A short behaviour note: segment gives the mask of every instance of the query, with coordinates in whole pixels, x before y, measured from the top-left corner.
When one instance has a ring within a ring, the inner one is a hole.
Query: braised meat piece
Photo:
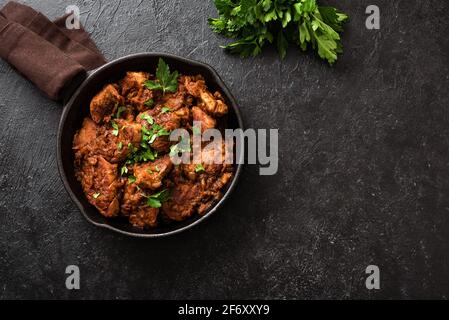
[[[138,123],[131,122],[121,119],[114,120],[114,125],[117,129],[112,127],[100,126],[95,123],[91,120],[87,118],[83,122],[82,127],[76,135],[75,134],[73,149],[75,150],[76,159],[80,159],[87,156],[100,155],[110,162],[115,163],[123,161],[128,155],[130,151],[130,145],[132,144],[134,148],[138,148],[141,140],[141,125]]]
[[[144,85],[145,82],[150,78],[150,74],[145,72],[127,72],[125,78],[122,79],[120,83],[121,87],[121,94],[125,97],[127,97],[129,93],[135,92],[140,90]]]
[[[126,120],[118,119],[116,121],[118,129],[118,134],[116,135],[117,131],[113,129],[112,133],[109,137],[111,142],[107,146],[107,148],[105,144],[105,150],[109,151],[108,154],[112,153],[111,162],[119,162],[124,160],[129,154],[131,150],[138,149],[140,144],[142,135],[141,132],[141,127],[140,123],[130,122]]]
[[[120,82],[122,90],[122,94],[126,99],[127,102],[131,105],[139,112],[141,112],[150,108],[149,101],[155,98],[153,91],[145,87],[144,84],[150,77],[150,74],[145,72],[127,72],[125,78]]]
[[[170,219],[176,221],[182,221],[191,216],[195,213],[195,211],[198,206],[201,199],[201,191],[199,185],[189,182],[177,184],[171,190],[171,199],[170,199],[162,204],[162,208],[165,215]]]
[[[232,177],[232,172],[226,172],[221,175],[216,176],[205,174],[200,175],[197,182],[189,181],[178,181],[171,189],[171,198],[162,204],[162,208],[163,212],[169,219],[177,221],[182,221],[196,213],[202,215],[206,213],[208,209],[222,197],[221,189],[229,182]]]
[[[192,117],[194,122],[199,122],[201,126],[201,133],[204,133],[206,130],[211,129],[216,127],[216,120],[204,112],[201,108],[197,107],[192,107]]]
[[[159,189],[162,185],[162,180],[172,168],[173,164],[169,156],[167,155],[157,159],[153,162],[148,162],[141,164],[135,164],[133,168],[134,175],[136,179],[136,184],[143,188],[154,190]]]
[[[135,183],[130,183],[125,177],[124,182],[124,187],[123,196],[121,204],[121,211],[122,215],[126,216],[130,216],[132,212],[137,211],[139,207],[143,205],[145,201],[145,197],[144,197],[142,192]]]
[[[117,87],[111,84],[104,87],[92,100],[90,104],[90,111],[92,119],[95,123],[109,122],[113,114],[115,114],[119,106],[124,104],[124,100],[117,90]]]
[[[132,225],[138,228],[156,227],[157,225],[157,219],[159,211],[159,209],[158,208],[154,208],[147,206],[145,206],[140,208],[136,211],[130,215],[129,220]]]
[[[94,156],[86,158],[82,161],[81,166],[77,172],[77,178],[81,183],[83,190],[87,197],[88,201],[98,209],[101,214],[107,217],[114,217],[118,215],[120,208],[120,202],[122,182],[118,179],[117,172],[117,165],[109,163],[101,156]]]
[[[230,153],[229,146],[227,146],[225,142],[221,142],[221,143],[213,141],[206,145],[201,148],[200,158],[196,159],[197,158],[193,159],[192,163],[188,164],[181,164],[181,167],[186,177],[187,177],[191,180],[195,180],[199,175],[206,174],[214,176],[218,176],[225,172],[232,171],[232,167],[231,162],[228,158],[232,153]]]
[[[122,215],[129,217],[129,220],[132,225],[139,228],[151,227],[155,227],[157,224],[157,217],[160,209],[149,207],[146,203],[146,198],[143,194],[143,191],[139,189],[136,183],[132,183],[127,182],[124,188],[124,192],[122,201],[121,210]]]
[[[169,134],[174,130],[180,128],[182,124],[189,120],[190,112],[187,107],[183,107],[177,110],[173,111],[167,107],[159,105],[151,110],[146,111],[138,115],[137,118],[140,122],[142,126],[149,130],[153,130],[157,131],[157,138],[151,143],[151,147],[158,152],[167,152],[172,144],[176,143],[169,140]],[[163,134],[160,132],[166,132]]]
[[[94,121],[89,118],[85,118],[82,125],[81,129],[75,134],[73,144],[73,149],[77,152],[83,151],[84,149],[97,139],[98,135],[98,131],[100,131],[101,127],[97,125]]]
[[[199,189],[201,194],[201,199],[197,204],[197,211],[200,215],[204,214],[211,205],[221,198],[221,190],[229,182],[233,175],[233,169],[232,165],[226,161],[230,153],[226,152],[229,147],[223,142],[212,142],[201,149],[201,155],[200,159],[195,159],[196,162],[189,164],[181,164],[181,169],[185,177],[189,180],[195,182]]]
[[[160,103],[160,104],[169,108],[173,111],[177,110],[186,105],[186,102],[187,94],[184,86],[183,86],[181,82],[178,86],[178,88],[177,92],[173,93],[169,93],[165,95]]]
[[[199,98],[201,102],[198,106],[211,115],[218,117],[222,116],[228,112],[228,106],[224,102],[222,96],[217,91],[214,95],[210,92],[207,89],[204,79],[200,76],[193,77],[189,76],[183,77],[184,85],[188,93],[195,97],[195,98]]]

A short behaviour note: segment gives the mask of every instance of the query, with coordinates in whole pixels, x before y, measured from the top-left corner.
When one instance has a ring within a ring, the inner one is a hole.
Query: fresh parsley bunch
[[[319,6],[316,0],[214,0],[220,17],[209,19],[209,23],[214,32],[238,40],[222,48],[232,53],[239,54],[243,57],[254,56],[260,54],[264,46],[275,41],[281,58],[285,57],[289,44],[297,44],[304,51],[311,47],[316,50],[321,58],[326,60],[332,65],[337,59],[338,54],[343,52],[339,33],[343,31],[343,24],[349,19],[346,14],[332,7]]]

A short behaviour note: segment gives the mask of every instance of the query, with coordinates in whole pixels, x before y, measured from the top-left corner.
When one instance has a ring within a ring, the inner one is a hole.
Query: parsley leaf
[[[197,164],[195,168],[195,172],[197,173],[205,171],[205,169],[202,164]]]
[[[161,113],[162,114],[166,113],[171,112],[171,109],[168,107],[164,106],[163,108],[162,106]]]
[[[119,143],[118,141],[117,148],[119,151],[122,149],[123,145],[122,141],[120,141]]]
[[[129,176],[128,177],[128,184],[132,184],[136,182],[136,177],[132,175],[131,175]]]
[[[170,193],[168,189],[165,189],[155,194],[151,195],[147,197],[147,205],[154,208],[160,208],[162,205],[162,203],[170,199]]]
[[[152,116],[145,113],[144,113],[140,115],[140,119],[145,120],[151,125],[154,123],[154,120]]]
[[[154,105],[154,100],[151,98],[145,102],[144,105],[150,108],[152,108]]]
[[[285,58],[289,44],[296,44],[304,51],[310,48],[316,51],[320,57],[332,65],[342,52],[342,48],[340,34],[343,30],[343,26],[349,19],[348,15],[333,7],[319,6],[316,0],[214,0],[219,16],[218,18],[209,18],[209,24],[213,31],[235,40],[231,43],[222,47],[231,53],[238,54],[243,57],[254,56],[260,54],[266,45],[274,42],[274,35],[276,35],[276,43],[280,57]]]
[[[169,156],[173,156],[178,155],[181,153],[187,152],[191,152],[191,148],[187,141],[183,141],[185,140],[183,138],[179,143],[174,145],[170,146],[170,151]]]
[[[126,110],[127,109],[123,106],[119,106],[117,110],[117,112],[115,116],[116,119],[117,117],[117,119],[121,117],[122,112]]]
[[[156,72],[156,80],[149,80],[145,82],[145,86],[149,89],[154,90],[159,90],[163,91],[163,94],[168,93],[166,92],[172,93],[176,92],[178,87],[178,78],[179,74],[177,70],[171,73],[169,67],[161,57],[158,62],[158,66]]]
[[[119,127],[117,123],[113,121],[111,123],[113,129],[112,133],[114,136],[118,136],[119,132]]]
[[[93,196],[94,199],[96,199],[102,194],[98,193],[94,193]]]

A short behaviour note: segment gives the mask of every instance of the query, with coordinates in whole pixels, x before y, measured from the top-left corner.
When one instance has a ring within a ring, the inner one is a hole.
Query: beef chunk
[[[149,207],[146,203],[146,199],[143,194],[143,191],[139,190],[139,189],[136,183],[131,183],[133,184],[126,183],[124,190],[124,193],[122,201],[121,210],[122,215],[129,217],[129,220],[132,225],[139,228],[153,227],[157,226],[157,217],[160,209]]]
[[[137,119],[140,120],[141,125],[148,129],[152,129],[153,125],[149,124],[147,120],[145,119],[146,115],[150,115],[154,121],[154,125],[155,124],[163,129],[169,133],[174,130],[180,128],[183,123],[189,118],[190,112],[186,106],[175,111],[171,111],[165,112],[162,111],[164,107],[162,105],[158,105],[158,106],[151,110],[146,111],[138,115]],[[163,135],[157,137],[151,145],[153,149],[159,152],[168,152],[171,145],[176,143],[169,140],[169,135]]]
[[[193,215],[195,211],[201,198],[201,193],[199,185],[187,182],[175,185],[171,192],[171,199],[170,199],[162,204],[162,208],[165,215],[170,219],[176,221],[182,221],[189,217]]]
[[[205,213],[212,205],[222,197],[221,189],[226,186],[232,177],[233,173],[233,169],[232,164],[226,163],[226,143],[211,142],[201,150],[201,155],[200,159],[194,159],[200,161],[200,163],[182,164],[180,166],[184,176],[193,184],[198,188],[200,196],[198,201],[195,205],[195,210],[201,215]],[[179,178],[174,178],[174,179],[178,185],[182,180]]]
[[[189,76],[182,77],[186,89],[189,94],[199,99],[201,103],[197,105],[210,115],[218,117],[222,116],[228,113],[228,106],[224,102],[222,97],[217,91],[214,95],[210,92],[207,89],[204,79],[200,76],[193,77]]]
[[[140,144],[142,135],[141,132],[141,124],[120,119],[116,121],[119,129],[116,137],[113,133],[111,138],[112,142],[112,146],[111,144],[108,145],[109,149],[113,152],[112,161],[117,162],[123,161],[128,155],[131,149],[138,149]]]
[[[181,164],[181,167],[186,177],[187,177],[191,180],[195,180],[198,176],[206,174],[212,176],[219,176],[225,172],[232,171],[232,165],[228,162],[226,157],[229,157],[231,153],[225,151],[230,151],[231,146],[227,146],[224,142],[215,142],[214,141],[206,145],[201,148],[201,153],[199,159],[193,159],[192,163],[188,164]]]
[[[136,184],[143,188],[154,190],[160,188],[162,184],[162,180],[172,168],[173,164],[169,156],[166,155],[157,159],[153,162],[148,162],[141,164],[135,164],[133,168],[133,173],[136,178]]]
[[[116,86],[109,84],[104,87],[92,100],[90,104],[90,110],[91,116],[94,122],[99,123],[104,122],[106,123],[110,121],[112,115],[116,113],[118,106],[122,105],[124,104],[124,100],[117,90]]]
[[[94,122],[89,118],[85,118],[82,125],[81,129],[77,132],[74,138],[73,145],[73,149],[77,152],[82,150],[97,139],[98,133],[97,133],[100,129],[100,127]]]
[[[173,111],[175,111],[179,109],[184,106],[186,96],[185,91],[180,91],[178,87],[178,91],[179,92],[166,94],[160,103],[162,105],[168,107]]]
[[[137,210],[144,202],[145,198],[140,191],[135,183],[132,184],[128,182],[128,179],[124,178],[124,188],[122,201],[121,208],[121,213],[125,216],[129,216],[132,212]]]
[[[201,215],[205,214],[209,208],[219,200],[222,196],[221,189],[229,182],[232,177],[232,172],[226,172],[219,175],[213,175],[203,174],[195,181],[178,180],[171,189],[171,198],[162,204],[162,209],[165,216],[170,219],[176,221],[182,221],[197,213]]]
[[[149,109],[149,107],[146,103],[151,99],[155,98],[153,91],[145,87],[144,84],[150,77],[150,74],[145,72],[127,72],[126,77],[121,81],[122,95],[126,97],[126,101],[132,106],[139,112]]]
[[[135,147],[133,148],[138,148],[141,140],[141,125],[138,123],[130,122],[123,119],[117,119],[115,121],[119,129],[116,133],[112,127],[100,126],[96,124],[91,120],[86,118],[83,123],[82,127],[76,135],[74,141],[75,158],[79,161],[83,158],[88,156],[99,155],[103,156],[108,162],[117,163],[122,161],[126,158],[130,151],[130,143]]]
[[[83,190],[87,197],[88,201],[98,209],[101,214],[107,217],[114,217],[118,215],[120,207],[119,201],[121,196],[121,192],[122,182],[118,179],[117,170],[117,165],[109,163],[101,156],[94,156],[86,158],[82,163],[80,169],[77,173],[77,178],[81,183]]]
[[[134,226],[138,228],[156,227],[157,225],[157,219],[159,211],[159,209],[146,206],[140,208],[136,211],[131,214],[129,218],[130,223]]]
[[[204,112],[201,108],[197,107],[192,107],[192,113],[193,121],[200,122],[201,126],[201,131],[203,134],[206,130],[211,129],[216,127],[216,120]]]
[[[130,93],[138,91],[143,87],[145,82],[149,79],[150,75],[149,73],[143,72],[127,72],[125,78],[123,78],[121,82],[120,81],[122,95],[126,97]]]

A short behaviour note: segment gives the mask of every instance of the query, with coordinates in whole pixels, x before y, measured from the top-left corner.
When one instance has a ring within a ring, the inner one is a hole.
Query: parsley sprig
[[[162,203],[170,199],[170,193],[168,189],[165,189],[159,192],[148,196],[144,194],[144,198],[145,196],[147,199],[147,205],[153,208],[160,208],[162,205]]]
[[[316,0],[214,0],[220,17],[209,19],[209,23],[214,32],[238,40],[222,48],[232,53],[239,54],[243,57],[259,55],[265,45],[275,42],[282,60],[286,55],[289,44],[295,44],[305,51],[310,47],[318,52],[318,55],[332,65],[337,59],[342,50],[340,34],[343,30],[343,25],[349,18],[346,14],[332,7],[319,6]]]
[[[179,74],[177,70],[171,73],[169,67],[162,58],[160,58],[158,64],[156,72],[156,80],[149,80],[145,82],[145,86],[149,89],[154,90],[159,90],[163,92],[163,94],[168,93],[173,93],[177,91],[178,85],[178,78]]]

